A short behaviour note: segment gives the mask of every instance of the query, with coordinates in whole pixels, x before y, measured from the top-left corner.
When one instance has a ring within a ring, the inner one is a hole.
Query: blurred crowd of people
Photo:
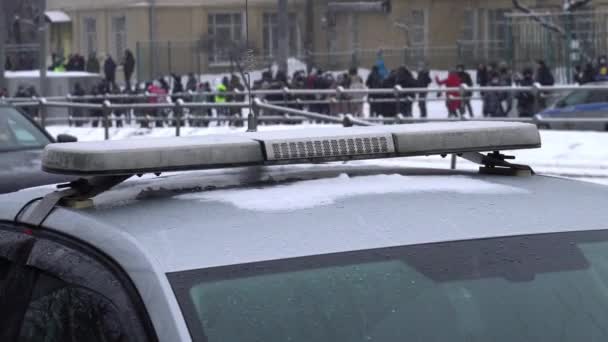
[[[427,65],[422,64],[414,72],[404,65],[390,71],[387,67],[380,52],[366,79],[362,78],[359,69],[353,68],[343,73],[328,72],[314,67],[310,72],[299,70],[290,75],[280,70],[269,69],[261,73],[261,77],[251,83],[251,90],[275,90],[276,92],[256,96],[266,101],[289,107],[329,115],[349,114],[360,117],[364,115],[364,104],[369,103],[369,116],[393,117],[399,114],[409,117],[414,116],[414,104],[418,105],[419,116],[425,118],[428,114],[427,103],[431,95],[444,98],[447,117],[476,116],[471,102],[474,96],[482,100],[481,114],[485,117],[503,117],[511,115],[514,109],[519,117],[529,117],[546,107],[546,97],[532,91],[484,91],[476,94],[472,91],[466,91],[467,87],[510,87],[514,85],[530,87],[536,84],[551,86],[555,84],[555,79],[549,66],[542,60],[537,61],[535,67],[527,67],[519,72],[513,72],[506,63],[479,64],[474,77],[464,64],[458,65],[443,78],[435,74],[433,78]],[[181,99],[185,101],[215,103],[243,102],[247,100],[247,87],[240,74],[230,74],[215,84],[200,81],[201,77],[192,73],[182,76],[174,74],[138,84],[132,80],[136,64],[135,58],[130,50],[126,50],[119,63],[109,54],[101,64],[94,53],[86,59],[76,53],[65,59],[53,54],[53,62],[49,69],[55,71],[84,71],[103,74],[102,80],[86,89],[79,83],[75,84],[71,94],[76,102],[103,103],[103,95],[129,95],[122,97],[113,97],[112,102],[118,104],[141,103],[159,103]],[[116,126],[122,126],[124,120],[135,120],[145,127],[175,125],[175,114],[169,109],[114,111]],[[212,116],[227,118],[224,122],[216,120],[219,124],[242,125],[242,107],[224,107],[214,109],[185,110],[191,126],[208,126]],[[596,62],[587,64],[584,68],[575,66],[574,81],[580,84],[608,80],[608,60],[601,56]],[[89,120],[93,126],[98,126],[103,115],[102,110],[90,110],[75,109],[71,111],[72,124],[79,126]],[[20,86],[14,97],[31,97],[38,95],[34,87]],[[311,94],[294,94],[280,91],[286,88],[297,90],[320,90]],[[367,90],[382,89],[399,89],[399,87],[410,92],[379,93]],[[118,86],[116,75],[119,65],[123,65],[124,83]],[[436,89],[430,92],[422,90],[434,85]],[[86,95],[92,95],[87,99],[78,99]],[[455,89],[442,91],[442,87]]]

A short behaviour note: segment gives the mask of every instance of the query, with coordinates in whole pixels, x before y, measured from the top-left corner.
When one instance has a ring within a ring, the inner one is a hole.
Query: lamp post
[[[40,97],[46,96],[48,92],[47,89],[47,65],[46,61],[47,57],[47,36],[48,26],[45,13],[46,11],[46,0],[40,0],[40,10],[38,20],[38,27],[39,49],[39,60],[40,78],[39,93]]]
[[[288,71],[289,44],[289,23],[287,0],[278,0],[278,43],[278,63],[279,69],[287,73]]]
[[[5,47],[6,42],[8,29],[7,24],[7,17],[6,10],[5,1],[0,0],[0,89],[5,88],[6,86],[5,72],[6,58],[6,45]]]

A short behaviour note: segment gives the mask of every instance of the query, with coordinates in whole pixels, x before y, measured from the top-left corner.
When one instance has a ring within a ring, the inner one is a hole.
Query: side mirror
[[[78,140],[77,138],[71,135],[65,134],[61,134],[59,135],[58,135],[56,140],[58,144],[59,143],[66,143],[77,142]]]

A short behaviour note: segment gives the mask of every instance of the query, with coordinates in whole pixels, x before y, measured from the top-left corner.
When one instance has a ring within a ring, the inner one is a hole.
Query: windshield
[[[576,90],[567,95],[566,97],[556,103],[558,107],[567,107],[585,104],[597,103],[601,103],[608,102],[608,90],[597,90],[583,89],[581,90]]]
[[[367,341],[390,342],[417,341],[607,341],[608,334],[608,231],[596,231],[514,237],[391,248],[173,273],[169,277],[195,341],[224,342],[262,341],[267,342],[344,342]]]
[[[0,152],[4,152],[31,149],[40,149],[51,142],[48,137],[18,111],[9,107],[0,107]]]

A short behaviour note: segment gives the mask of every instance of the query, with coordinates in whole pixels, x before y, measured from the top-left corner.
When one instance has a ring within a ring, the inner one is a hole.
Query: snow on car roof
[[[608,187],[544,177],[499,177],[426,171],[421,172],[335,165],[327,168],[315,168],[315,172],[305,168],[275,167],[271,170],[253,168],[223,175],[219,172],[188,173],[165,178],[164,182],[144,180],[130,182],[99,197],[95,208],[79,213],[65,209],[54,210],[46,223],[54,229],[77,235],[102,249],[109,248],[102,239],[96,240],[95,227],[78,219],[79,215],[103,224],[105,235],[109,226],[115,227],[117,235],[126,234],[136,240],[143,250],[154,258],[164,272],[170,272],[277,259],[404,245],[489,237],[577,230],[607,229]],[[284,180],[300,179],[299,174],[312,177],[283,184]],[[212,188],[221,181],[220,189]]]

